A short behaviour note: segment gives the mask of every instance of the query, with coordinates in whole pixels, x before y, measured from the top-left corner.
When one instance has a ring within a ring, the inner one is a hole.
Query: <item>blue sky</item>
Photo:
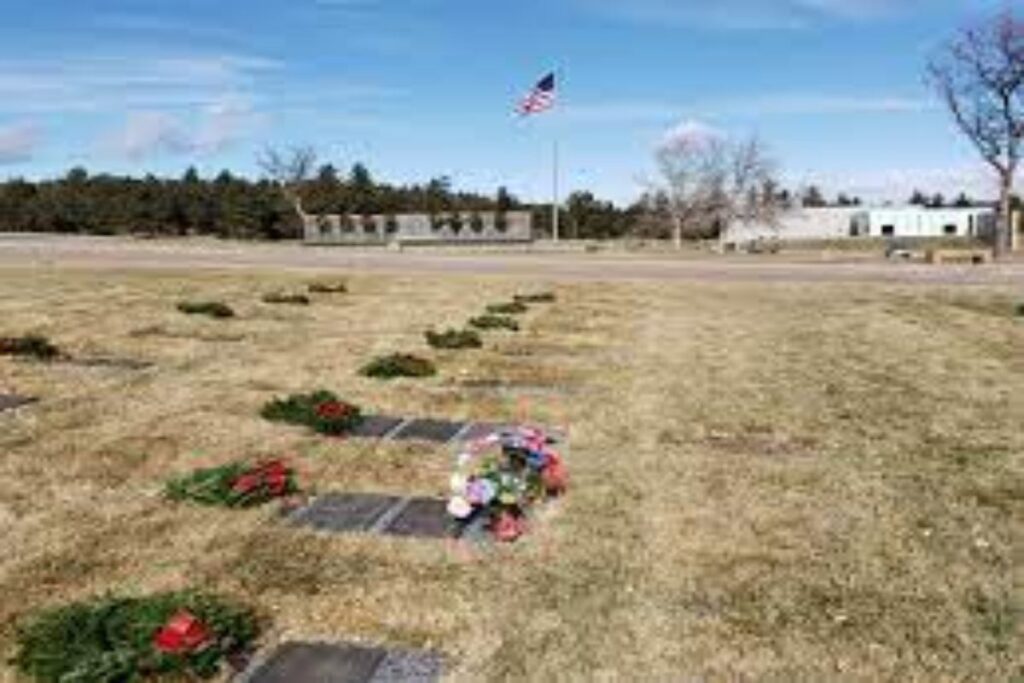
[[[634,198],[652,172],[652,152],[668,130],[693,121],[735,135],[757,134],[768,145],[790,184],[818,182],[831,191],[847,189],[871,198],[902,198],[912,186],[948,191],[959,186],[984,194],[987,185],[971,151],[922,82],[925,59],[961,22],[1005,4],[1005,0],[352,0],[87,0],[3,0],[7,19],[0,27],[0,177],[60,175],[74,164],[98,171],[179,175],[189,164],[210,175],[223,168],[255,175],[255,155],[263,145],[309,144],[338,167],[362,160],[379,176],[392,181],[416,181],[447,174],[457,187],[491,191],[502,183],[523,197],[541,199],[549,195],[551,144],[558,139],[563,153],[563,184],[570,189],[585,187],[621,202]],[[563,78],[556,111],[524,121],[511,114],[516,101],[545,72],[555,67]]]

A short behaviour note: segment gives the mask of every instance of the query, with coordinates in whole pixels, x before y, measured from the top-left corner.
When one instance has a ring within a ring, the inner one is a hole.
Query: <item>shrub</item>
[[[319,282],[308,285],[308,291],[311,293],[322,293],[326,294],[333,293],[348,293],[347,285],[342,282],[329,283],[325,282]]]
[[[441,231],[444,226],[446,222],[444,218],[436,214],[431,214],[429,218],[431,229],[432,231],[437,232]]]
[[[261,416],[268,421],[307,426],[322,434],[338,435],[346,433],[362,422],[361,410],[356,406],[343,401],[330,391],[320,390],[307,394],[295,394],[283,399],[276,398],[265,405],[261,411]]]
[[[448,225],[452,232],[456,235],[460,234],[464,226],[464,221],[462,215],[457,213],[452,213],[448,218]]]
[[[556,300],[556,295],[552,292],[543,292],[541,293],[522,295],[517,295],[513,298],[516,302],[525,304],[536,303],[554,303]]]
[[[204,315],[215,318],[222,319],[231,318],[235,316],[233,309],[229,306],[221,302],[212,301],[208,302],[182,302],[177,305],[178,310],[183,313],[191,315]]]
[[[191,678],[209,678],[217,674],[223,658],[248,650],[260,632],[257,621],[250,610],[209,594],[187,591],[138,598],[104,597],[41,612],[27,625],[19,629],[14,664],[24,674],[44,683],[131,681],[163,675]],[[186,615],[200,636],[173,648],[170,639],[161,638],[169,620]]]
[[[294,470],[288,467],[280,460],[271,460],[254,465],[242,462],[238,462],[216,467],[197,470],[187,475],[171,480],[165,487],[166,497],[176,501],[191,501],[205,505],[238,508],[257,506],[276,498],[298,493]]]
[[[519,331],[519,324],[515,319],[507,316],[489,314],[473,318],[469,322],[470,326],[481,330],[504,329],[511,331]]]
[[[425,334],[426,341],[432,347],[440,349],[469,349],[480,348],[484,345],[478,333],[472,330],[458,330],[450,329],[441,333],[433,331],[427,331]]]
[[[37,335],[29,335],[20,337],[0,338],[0,355],[32,357],[39,360],[50,361],[60,356],[60,350],[45,337]]]
[[[361,217],[362,227],[364,234],[377,234],[378,231],[377,226],[377,222],[373,216],[366,214]]]
[[[494,304],[487,306],[487,312],[496,315],[515,315],[524,313],[528,311],[528,307],[523,303],[518,301],[508,303]]]
[[[343,233],[353,233],[355,230],[355,223],[352,217],[348,214],[344,214],[340,216],[340,228]]]
[[[397,216],[393,214],[388,214],[385,219],[385,233],[389,235],[396,234],[399,230],[399,224]]]
[[[507,232],[508,228],[508,220],[506,215],[504,212],[500,212],[496,215],[495,222],[495,228],[497,232],[502,233]]]
[[[294,294],[277,292],[265,295],[262,299],[264,303],[271,304],[310,305],[310,299],[306,296],[302,294]]]
[[[1015,310],[1016,316],[1020,317],[1024,317],[1024,302],[1020,302],[1022,303],[1018,303]]]
[[[474,233],[479,234],[483,232],[485,227],[483,219],[479,213],[474,212],[470,217],[470,223],[469,221],[470,228]]]
[[[380,379],[388,379],[402,377],[416,378],[434,376],[437,371],[435,366],[430,360],[407,354],[394,354],[383,356],[375,359],[360,370],[362,375]]]

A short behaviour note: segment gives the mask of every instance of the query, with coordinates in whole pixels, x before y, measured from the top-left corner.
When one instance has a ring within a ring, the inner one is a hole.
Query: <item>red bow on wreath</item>
[[[269,492],[275,496],[280,496],[287,492],[289,471],[282,460],[273,460],[246,471],[237,478],[232,485],[232,490],[236,493],[243,495],[251,493],[262,486],[266,486]]]
[[[168,621],[157,633],[154,638],[154,646],[161,652],[168,654],[184,654],[196,651],[213,640],[213,633],[196,617],[185,609],[171,617]]]
[[[316,413],[319,418],[331,420],[344,418],[350,413],[351,407],[339,401],[327,401],[316,406]]]

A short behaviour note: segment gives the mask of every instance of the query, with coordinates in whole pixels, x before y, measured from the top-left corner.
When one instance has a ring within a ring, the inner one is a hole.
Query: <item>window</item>
[[[891,224],[888,224],[881,226],[881,234],[886,237],[890,237],[895,235],[895,226]]]
[[[958,231],[956,224],[945,224],[943,231],[945,235],[950,236],[956,235]]]

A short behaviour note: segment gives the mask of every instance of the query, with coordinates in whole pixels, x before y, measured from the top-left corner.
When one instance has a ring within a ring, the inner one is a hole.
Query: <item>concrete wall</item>
[[[761,223],[737,223],[729,227],[723,236],[723,241],[730,243],[743,243],[763,239],[833,239],[851,236],[851,228],[856,217],[863,212],[863,208],[798,208],[781,214],[777,227]]]
[[[1020,211],[1014,212],[1014,223],[1015,227],[1011,235],[1011,250],[1016,251],[1024,251],[1024,212]]]
[[[498,214],[489,212],[474,213],[470,212],[456,214],[462,218],[462,228],[456,233],[445,216],[434,217],[434,222],[428,214],[409,214],[360,216],[351,214],[345,221],[341,215],[307,215],[304,219],[304,240],[310,244],[384,244],[392,242],[417,242],[426,243],[523,242],[532,240],[532,214],[526,210],[504,213],[504,229],[499,229]],[[472,224],[474,215],[478,216],[483,224],[476,230]]]

